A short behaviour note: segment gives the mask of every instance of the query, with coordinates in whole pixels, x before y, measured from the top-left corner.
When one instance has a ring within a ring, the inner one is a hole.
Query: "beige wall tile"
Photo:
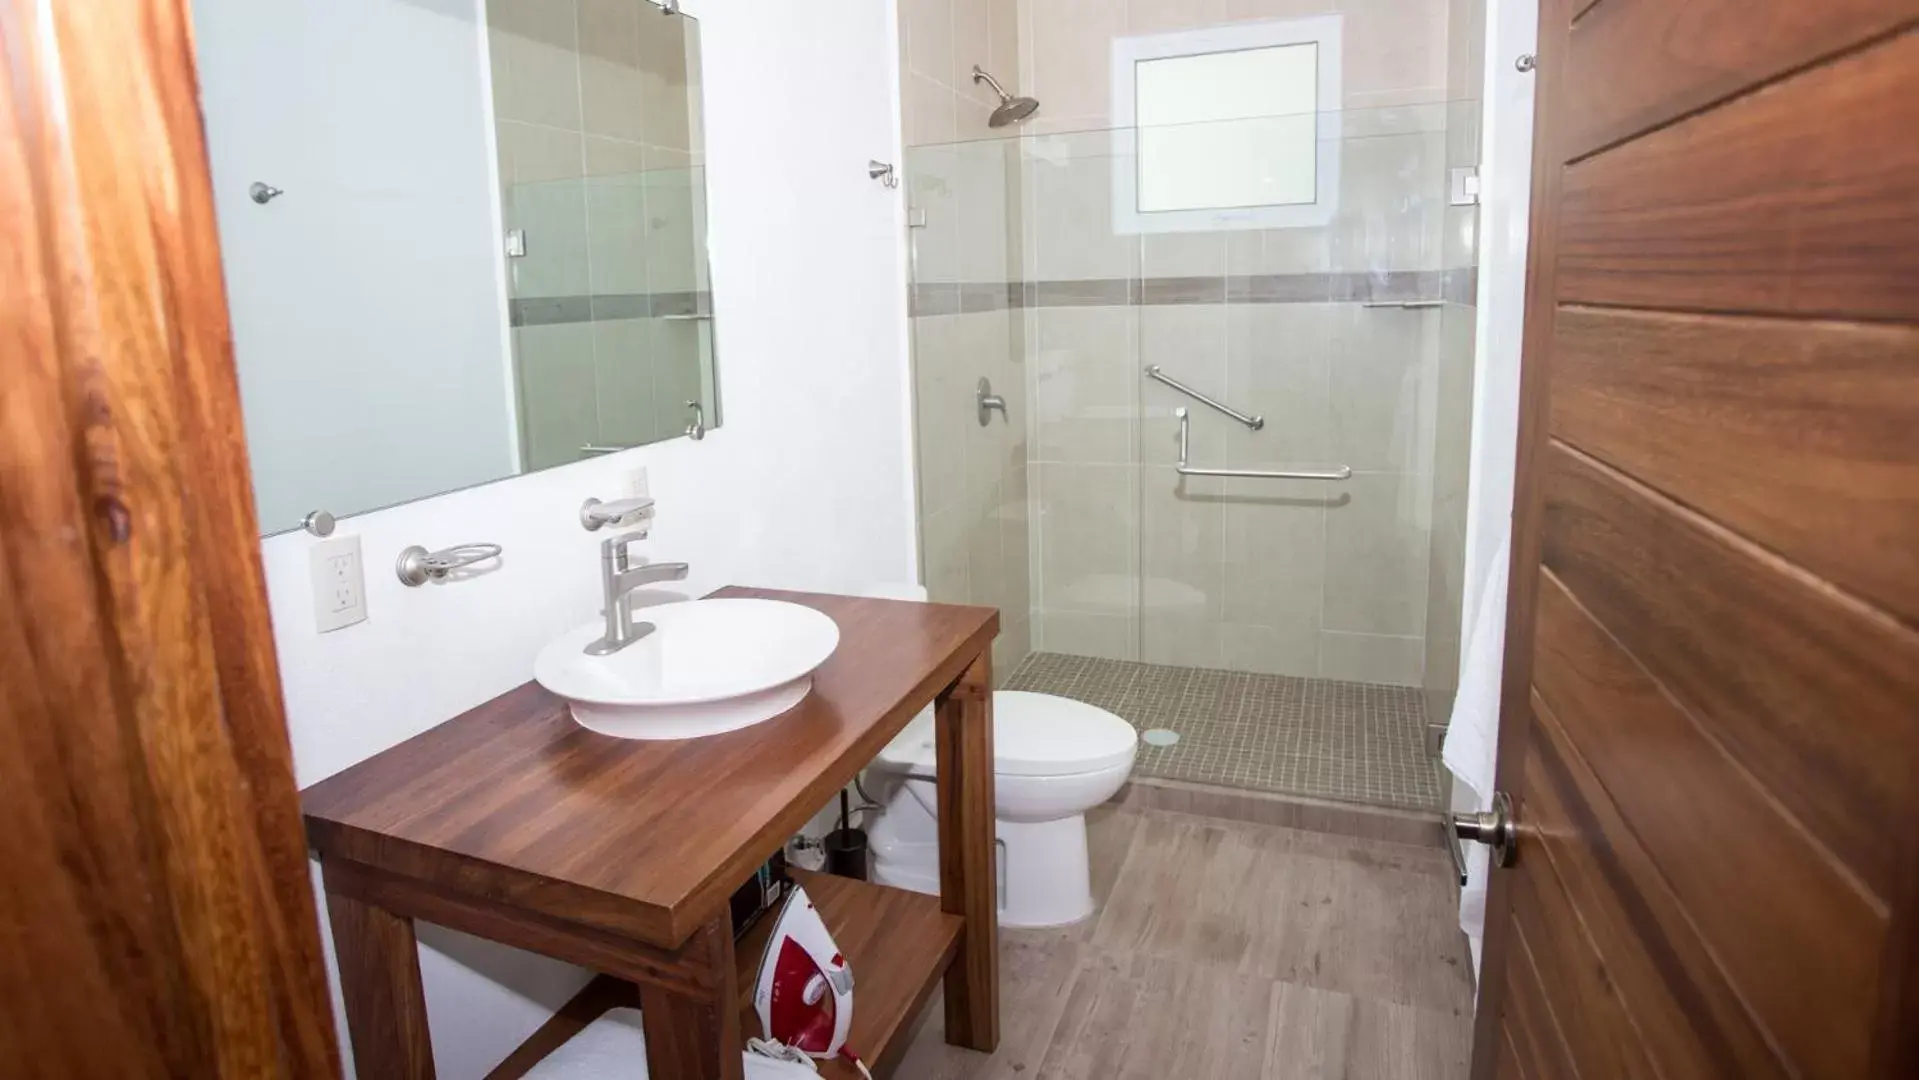
[[[659,148],[689,152],[693,150],[694,74],[687,48],[688,20],[651,17],[643,10],[640,17],[640,38],[639,68],[643,76],[641,118],[645,141]]]
[[[525,438],[524,454],[529,468],[537,469],[580,460],[579,446],[598,441],[597,394],[593,333],[590,323],[521,327],[514,330],[514,352],[520,388],[521,429]]]
[[[1061,280],[1135,277],[1139,271],[1140,246],[1138,237],[1114,234],[1112,213],[1113,157],[1109,134],[1102,131],[1084,134],[1046,136],[1029,144],[1027,164],[1033,188],[1032,254],[1039,279]]]
[[[683,433],[692,416],[687,402],[702,400],[702,365],[709,324],[695,322],[654,320],[657,352],[654,365],[655,391],[655,428],[660,438],[675,437]],[[715,415],[709,402],[705,410],[707,422],[711,423]]]
[[[1166,619],[1217,624],[1223,610],[1223,483],[1215,478],[1178,476],[1168,467],[1142,468],[1140,482],[1141,590],[1142,620],[1149,627],[1157,620]],[[1217,656],[1217,641],[1206,648],[1211,655]]]
[[[597,295],[649,292],[649,249],[647,192],[644,173],[622,173],[613,175],[591,176],[584,181],[587,204],[587,243],[589,255],[591,292]]]
[[[1006,610],[1022,617],[1029,616],[1032,608],[1033,518],[1028,478],[1030,467],[1023,463],[1009,471],[1002,488],[1003,501],[999,518],[1002,530],[1002,549],[1006,564]]]
[[[1034,650],[1121,660],[1138,660],[1138,624],[1132,614],[1108,615],[1046,610],[1042,607],[1034,612]]]
[[[1030,622],[1025,612],[1012,612],[1002,609],[1000,633],[993,646],[994,681],[996,686],[1003,686],[1007,680],[1032,651]]]
[[[1037,372],[1033,405],[1034,460],[1131,465],[1136,459],[1137,419],[1141,394],[1136,340],[1138,309],[1127,307],[1057,307],[1038,310],[1038,352],[1030,361]]]
[[[519,122],[503,120],[496,124],[502,157],[510,160],[510,171],[502,177],[516,183],[536,183],[577,178],[585,174],[583,141],[577,133],[536,126]]]
[[[1320,643],[1320,678],[1401,686],[1421,686],[1424,646],[1422,638],[1343,633],[1323,630]]]
[[[999,517],[1002,494],[995,483],[979,504],[969,503],[967,518],[963,523],[967,532],[968,602],[987,606],[1004,607],[1008,591],[1003,531]]]
[[[1222,231],[1202,231],[1186,233],[1164,233],[1144,234],[1139,237],[1142,276],[1148,278],[1182,277],[1219,278],[1227,274],[1227,239],[1235,234]]]
[[[1137,470],[1129,466],[1069,464],[1041,464],[1037,470],[1040,515],[1037,524],[1041,538],[1041,562],[1037,606],[1052,611],[1078,611],[1098,614],[1131,613],[1137,606],[1139,484]]]
[[[1447,79],[1447,4],[1442,0],[1349,0],[1343,6],[1346,16],[1343,71],[1348,109],[1394,100],[1443,100]]]
[[[1223,400],[1266,421],[1264,428],[1255,432],[1236,424],[1226,423],[1222,456],[1232,468],[1272,468],[1331,463],[1328,381],[1331,328],[1343,309],[1331,304],[1290,303],[1227,305],[1228,345],[1226,391]]]
[[[1189,410],[1189,449],[1193,463],[1218,466],[1225,458],[1231,429],[1245,430],[1237,422],[1144,375],[1144,367],[1159,364],[1167,375],[1238,408],[1250,407],[1233,399],[1228,388],[1228,307],[1223,304],[1152,305],[1139,308],[1140,355],[1134,378],[1138,381],[1141,406],[1139,461],[1149,465],[1170,465],[1177,460],[1177,421],[1173,411],[1183,406]]]
[[[915,317],[913,323],[916,406],[916,434],[920,496],[923,519],[945,511],[960,514],[966,488],[965,456],[966,424],[973,423],[970,391],[958,364],[959,337],[956,323],[960,316]]]
[[[586,136],[585,141],[585,161],[586,175],[597,177],[624,176],[631,175],[638,183],[638,175],[647,167],[645,147],[640,143],[597,136]]]
[[[1319,633],[1316,628],[1278,627],[1224,623],[1219,628],[1222,667],[1230,670],[1301,677],[1316,677],[1319,672]]]
[[[1428,419],[1437,376],[1437,356],[1425,347],[1441,315],[1433,309],[1366,308],[1358,304],[1347,304],[1343,313],[1333,319],[1329,372],[1331,452],[1336,460],[1360,471],[1423,473],[1431,471],[1433,438]]]
[[[693,173],[682,164],[684,155],[673,151],[664,151],[670,160],[664,168],[654,166],[655,151],[649,149],[647,156],[649,168],[643,175],[646,221],[645,250],[649,285],[654,292],[692,291],[696,284],[695,267]]]
[[[982,0],[987,11],[988,25],[988,60],[981,63],[1014,94],[1024,94],[1027,83],[1020,53],[1020,0]],[[980,90],[990,93],[988,88],[981,86]]]
[[[1128,14],[1125,0],[1027,0],[1032,48],[1032,80],[1029,90],[1054,117],[1088,117],[1101,127],[1108,122],[1110,40],[1125,33]]]
[[[903,137],[906,146],[944,145],[955,141],[955,93],[943,85],[916,73],[903,75],[902,88]]]
[[[1357,473],[1342,485],[1351,502],[1327,509],[1323,626],[1325,630],[1418,637],[1425,628],[1426,577],[1429,560],[1429,487],[1418,478],[1395,474]]]
[[[502,201],[505,228],[525,230],[527,255],[509,260],[510,292],[516,298],[586,295],[590,288],[590,264],[584,183],[579,178],[515,184]]]
[[[534,21],[541,28],[536,35],[506,34],[502,40],[506,50],[507,81],[504,90],[495,86],[496,116],[574,131],[581,130],[579,75],[580,65],[572,23],[575,8],[571,0],[557,0]]]
[[[655,402],[654,366],[661,350],[655,336],[660,324],[652,318],[595,322],[592,326],[599,442],[609,445],[643,445],[667,436],[658,426],[658,409]]]
[[[898,0],[906,70],[951,88],[955,49],[954,34],[954,5],[958,0]]]
[[[580,37],[580,101],[582,128],[588,133],[639,142],[643,137],[640,105],[647,89],[643,82],[640,37],[641,10],[632,0],[577,0]]]
[[[1017,144],[998,138],[964,143],[954,147],[952,172],[957,196],[959,223],[957,242],[958,280],[977,283],[1006,282],[1010,255],[1008,249],[1008,213],[1014,197],[1008,190],[1008,153],[1017,154]],[[962,103],[962,111],[974,108]]]
[[[973,81],[972,70],[976,65],[988,70],[1005,85],[1016,92],[1017,70],[1001,71],[992,69],[992,16],[987,0],[952,0],[952,46],[950,71],[946,82],[963,97],[989,109],[999,101],[988,86]]]
[[[1290,634],[1312,634],[1321,628],[1326,552],[1326,526],[1328,502],[1337,502],[1343,495],[1331,493],[1324,482],[1308,481],[1231,480],[1222,509],[1222,574],[1223,618],[1232,623],[1268,627]]]
[[[1440,237],[1446,203],[1445,136],[1444,130],[1341,140],[1340,200],[1330,231],[1331,268],[1338,272],[1377,272],[1440,268]]]
[[[932,602],[967,603],[971,593],[969,576],[968,547],[969,533],[957,507],[951,507],[923,516],[921,534],[924,582]]]
[[[955,351],[953,358],[955,377],[962,389],[975,388],[980,377],[988,378],[996,392],[1007,400],[1006,416],[992,415],[984,428],[977,423],[977,408],[967,409],[967,419],[962,425],[967,490],[977,499],[999,487],[1009,469],[1024,462],[1027,456],[1025,428],[1026,405],[1020,374],[1011,361],[1006,311],[967,313],[954,317]],[[969,398],[967,404],[973,405],[977,398]]]

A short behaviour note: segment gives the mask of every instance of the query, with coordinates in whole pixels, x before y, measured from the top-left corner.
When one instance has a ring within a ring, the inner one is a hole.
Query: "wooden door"
[[[25,1077],[328,1077],[339,1071],[267,611],[183,0],[0,1],[0,390],[0,1074]]]
[[[1919,873],[1919,112],[1919,3],[1899,0],[1545,0],[1541,14],[1535,179],[1516,524],[1499,784],[1515,797],[1521,832],[1517,865],[1495,874],[1474,1069],[1477,1077],[1907,1077],[1919,1075],[1918,897]]]

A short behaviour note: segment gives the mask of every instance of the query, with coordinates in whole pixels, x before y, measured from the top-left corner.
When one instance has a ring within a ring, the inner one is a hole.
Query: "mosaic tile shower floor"
[[[1424,745],[1426,720],[1421,692],[1416,688],[1146,664],[1051,653],[1033,653],[1015,670],[1003,689],[1042,692],[1083,701],[1119,715],[1140,730],[1167,728],[1179,733],[1180,740],[1170,748],[1141,744],[1134,775],[1231,786],[1275,793],[1423,810],[1439,807],[1439,764],[1427,756]]]

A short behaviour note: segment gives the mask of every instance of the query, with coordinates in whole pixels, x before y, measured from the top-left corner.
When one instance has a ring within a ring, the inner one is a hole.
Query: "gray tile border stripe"
[[[712,304],[710,292],[686,292],[637,293],[511,298],[508,303],[509,323],[514,327],[625,320],[711,312]]]
[[[1290,303],[1440,300],[1442,288],[1459,285],[1439,271],[1392,271],[1383,273],[1301,274],[1272,274],[1135,278],[1063,279],[1007,283],[926,283],[914,285],[909,292],[910,314],[916,317],[1027,308],[1101,306],[1147,306],[1225,303]]]

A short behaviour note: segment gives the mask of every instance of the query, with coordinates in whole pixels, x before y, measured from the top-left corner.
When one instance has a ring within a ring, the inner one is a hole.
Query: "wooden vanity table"
[[[744,1036],[759,1033],[749,1002],[766,921],[736,949],[727,908],[730,894],[865,766],[927,703],[936,701],[942,896],[932,897],[840,878],[814,878],[808,888],[858,981],[850,1045],[881,1075],[895,1064],[937,979],[945,979],[945,1033],[951,1043],[991,1052],[999,1038],[990,655],[999,620],[993,609],[731,588],[714,596],[779,599],[814,607],[835,619],[842,639],[803,703],[779,717],[734,733],[676,742],[621,741],[575,725],[562,701],[531,682],[307,789],[302,795],[309,841],[321,862],[358,1075],[369,1080],[409,1080],[434,1076],[413,923],[419,919],[580,965],[603,974],[501,1068],[521,1070],[603,1008],[636,1000],[642,1007],[653,1080],[737,1080]],[[856,1076],[844,1062],[820,1062],[825,1077]]]

